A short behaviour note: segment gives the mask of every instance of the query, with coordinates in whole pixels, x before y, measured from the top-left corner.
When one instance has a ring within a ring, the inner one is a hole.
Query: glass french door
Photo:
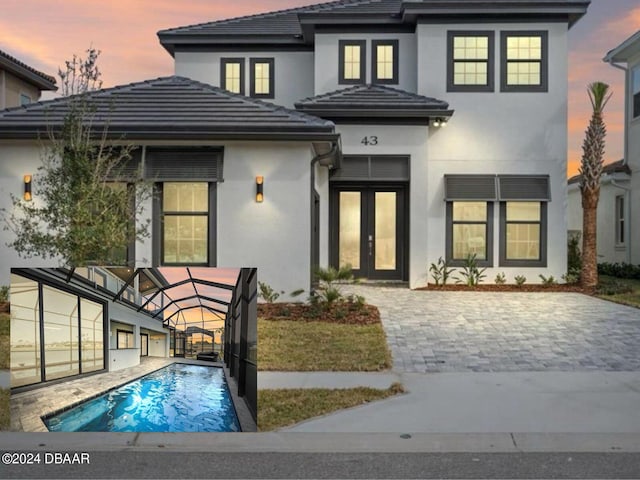
[[[359,186],[346,186],[334,187],[332,194],[332,264],[337,267],[351,264],[355,277],[375,279],[403,280],[405,275],[406,239],[405,187]]]

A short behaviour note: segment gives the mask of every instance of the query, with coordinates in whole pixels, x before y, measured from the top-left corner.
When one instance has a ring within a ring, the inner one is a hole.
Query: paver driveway
[[[410,291],[406,287],[354,285],[345,287],[345,291],[364,295],[368,303],[378,306],[393,356],[394,370],[400,372],[488,372],[521,371],[640,371],[640,310],[575,293],[524,293]]]

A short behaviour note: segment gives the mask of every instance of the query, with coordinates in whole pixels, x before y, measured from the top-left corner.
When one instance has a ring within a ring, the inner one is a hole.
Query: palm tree
[[[581,282],[584,288],[595,288],[598,282],[597,261],[597,237],[596,233],[597,221],[597,209],[600,193],[600,180],[603,168],[606,128],[603,118],[603,111],[611,96],[608,84],[601,82],[596,82],[589,84],[587,89],[593,110],[590,122],[585,134],[583,145],[583,153],[580,170],[580,186],[582,199],[583,217],[583,240]]]

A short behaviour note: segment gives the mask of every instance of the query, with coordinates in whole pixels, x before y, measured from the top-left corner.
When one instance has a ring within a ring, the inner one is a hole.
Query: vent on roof
[[[549,176],[542,175],[498,175],[499,189],[499,198],[503,201],[513,200],[520,201],[551,201],[550,191]]]
[[[189,148],[147,148],[145,160],[145,177],[150,180],[161,181],[222,181],[222,150],[218,148],[209,148],[205,147]]]
[[[410,176],[409,167],[409,158],[404,156],[344,156],[341,168],[332,172],[332,180],[337,181],[408,181]]]
[[[476,200],[483,201],[494,201],[497,199],[496,184],[496,175],[445,175],[445,201],[472,201]]]

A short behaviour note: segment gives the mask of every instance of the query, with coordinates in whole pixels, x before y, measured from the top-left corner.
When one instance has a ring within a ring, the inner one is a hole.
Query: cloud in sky
[[[0,17],[0,48],[48,74],[56,75],[59,66],[74,54],[82,54],[90,45],[102,51],[100,62],[105,87],[168,75],[174,72],[173,59],[159,44],[156,33],[162,29],[318,3],[320,0],[238,0],[234,1],[204,0],[177,1],[173,0],[114,0],[99,3],[82,0],[66,0],[62,3],[48,0],[3,0],[2,13]],[[603,63],[602,56],[640,28],[640,6],[630,7],[634,2],[627,0],[593,0],[588,14],[570,30],[569,81],[569,174],[575,173],[580,159],[582,138],[590,115],[590,106],[586,92],[586,84],[596,80],[607,81],[612,87],[614,95],[606,113],[609,131],[607,161],[613,161],[622,157],[622,146],[624,81],[622,72]]]

